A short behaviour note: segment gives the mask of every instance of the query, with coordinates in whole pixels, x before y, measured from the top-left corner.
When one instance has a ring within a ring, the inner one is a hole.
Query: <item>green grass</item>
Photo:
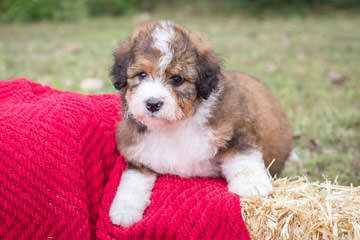
[[[293,141],[301,160],[300,163],[288,163],[284,175],[306,174],[311,179],[323,180],[323,175],[333,179],[338,175],[338,183],[360,185],[360,27],[360,16],[354,16],[330,18],[320,17],[310,17],[303,19],[285,18],[269,18],[261,20],[231,16],[194,16],[190,14],[175,15],[159,14],[163,18],[168,18],[191,29],[205,33],[224,60],[224,66],[229,69],[239,69],[261,79],[281,101],[293,126],[294,132],[301,132],[301,137]],[[37,23],[22,25],[0,25],[0,79],[10,79],[18,77],[25,77],[33,81],[44,82],[55,88],[81,92],[85,92],[78,85],[85,78],[95,78],[103,80],[105,84],[103,88],[93,93],[114,93],[108,74],[112,61],[112,50],[127,37],[134,25],[150,18],[145,14],[112,19],[108,18],[94,19],[76,23]],[[336,85],[328,76],[329,71],[335,71],[345,76],[344,81]],[[73,52],[66,51],[69,45],[77,45],[81,50]]]

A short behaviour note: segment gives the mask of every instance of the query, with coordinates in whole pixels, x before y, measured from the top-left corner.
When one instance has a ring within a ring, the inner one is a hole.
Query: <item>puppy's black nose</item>
[[[146,106],[147,110],[148,110],[153,113],[154,112],[155,112],[159,111],[163,104],[163,101],[159,100],[161,99],[150,97],[152,98],[149,98],[146,102]]]

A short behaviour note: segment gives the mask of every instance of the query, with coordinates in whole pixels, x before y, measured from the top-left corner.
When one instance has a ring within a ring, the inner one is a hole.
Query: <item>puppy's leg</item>
[[[261,152],[257,150],[249,150],[244,152],[238,151],[227,154],[223,154],[222,159],[222,172],[228,183],[228,190],[243,197],[254,196],[266,196],[273,192],[273,187],[266,169],[264,163]]]
[[[133,168],[127,168],[123,174],[114,199],[111,205],[109,213],[112,223],[125,227],[129,227],[134,223],[142,219],[143,213],[145,209],[150,202],[150,198],[152,189],[156,179],[156,175],[149,171],[143,169]]]

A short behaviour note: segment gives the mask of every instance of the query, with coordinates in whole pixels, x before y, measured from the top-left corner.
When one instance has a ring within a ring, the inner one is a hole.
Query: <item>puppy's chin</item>
[[[143,116],[136,116],[137,120],[141,122],[143,124],[151,131],[157,131],[168,128],[174,124],[175,122],[165,119],[153,116],[147,116],[141,115]]]

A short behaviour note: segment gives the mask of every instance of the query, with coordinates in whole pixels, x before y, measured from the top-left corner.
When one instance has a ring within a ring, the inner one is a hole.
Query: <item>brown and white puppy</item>
[[[144,23],[134,30],[130,38],[118,48],[114,54],[116,60],[111,72],[115,87],[120,91],[123,119],[117,126],[117,147],[128,163],[128,167],[123,174],[117,192],[110,209],[110,217],[113,223],[127,227],[140,220],[146,207],[149,203],[152,188],[157,174],[174,174],[184,177],[215,177],[222,176],[228,181],[228,190],[244,197],[256,195],[265,196],[272,192],[272,185],[266,169],[275,158],[269,170],[272,175],[280,173],[291,150],[291,128],[279,103],[272,95],[268,89],[257,80],[243,73],[222,70],[219,59],[215,54],[210,43],[201,35],[167,21]]]

